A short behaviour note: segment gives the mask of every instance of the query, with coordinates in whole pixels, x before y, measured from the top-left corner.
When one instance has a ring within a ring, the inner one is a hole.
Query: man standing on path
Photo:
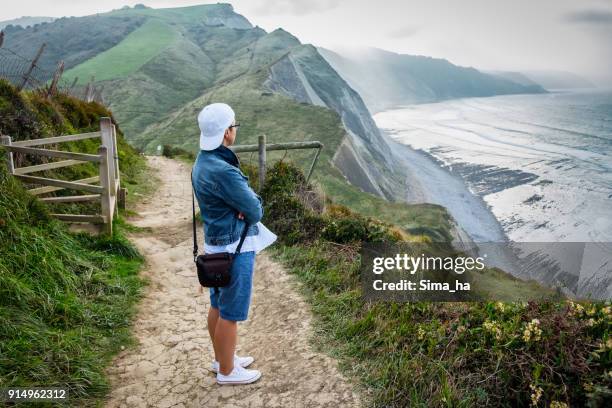
[[[229,286],[209,289],[211,304],[208,315],[208,330],[213,344],[215,359],[210,369],[217,374],[217,384],[247,384],[257,381],[261,376],[261,371],[245,368],[255,361],[251,356],[241,357],[235,354],[237,339],[237,322],[247,320],[251,297],[255,255],[274,242],[277,236],[264,226],[260,221],[263,216],[262,198],[248,185],[248,177],[240,170],[238,157],[228,146],[234,144],[239,125],[235,121],[235,113],[229,105],[222,103],[213,103],[205,107],[198,116],[200,131],[200,150],[193,167],[193,185],[204,227],[204,253],[230,252],[234,254],[244,228],[248,228],[241,250],[234,258],[231,268],[231,282]]]

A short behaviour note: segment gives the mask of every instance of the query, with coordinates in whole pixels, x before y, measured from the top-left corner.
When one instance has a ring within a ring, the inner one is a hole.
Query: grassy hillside
[[[113,47],[119,43],[131,32],[140,26],[146,20],[140,15],[105,16],[98,14],[93,16],[75,17],[63,17],[48,23],[43,22],[32,27],[24,28],[17,26],[5,29],[5,35],[3,47],[13,50],[25,57],[33,58],[43,42],[47,44],[45,50],[37,64],[46,74],[42,79],[50,79],[60,59],[65,62],[65,69],[69,69]],[[16,57],[18,63],[23,64],[23,61]]]
[[[279,233],[280,243],[271,247],[272,255],[281,261],[304,283],[300,288],[309,301],[316,318],[312,341],[324,351],[338,358],[345,374],[360,384],[366,401],[364,406],[383,407],[457,407],[488,406],[605,407],[612,397],[612,339],[610,335],[612,315],[609,303],[538,302],[514,303],[486,302],[455,303],[364,301],[360,279],[360,249],[364,242],[395,242],[399,240],[418,242],[427,247],[427,238],[399,233],[396,228],[356,214],[344,207],[329,202],[323,207],[308,193],[315,188],[304,184],[304,177],[298,169],[286,163],[277,163],[267,176],[262,196],[264,204],[264,223]],[[500,274],[497,282],[512,287],[512,291],[531,291],[532,287]],[[247,169],[250,178],[256,178],[256,168]]]
[[[150,57],[136,71],[123,60],[117,61],[117,66],[107,73],[108,67],[98,65],[90,66],[87,62],[75,70],[83,69],[92,74],[99,72],[105,80],[99,83],[104,87],[103,95],[125,130],[129,140],[133,140],[149,125],[169,116],[173,111],[196,98],[217,81],[223,79],[226,74],[223,70],[231,65],[222,63],[222,58],[229,58],[234,51],[252,42],[265,33],[260,29],[250,29],[250,24],[242,17],[233,13],[227,5],[208,5],[163,10],[145,9],[118,10],[107,14],[116,18],[122,16],[129,18],[146,18],[150,25],[161,25],[172,31],[173,39],[170,46],[158,47],[167,41],[164,30],[147,30],[144,41],[155,45],[147,52]],[[121,49],[130,49],[133,42],[126,38],[126,44],[122,43],[117,46],[118,54],[122,53]],[[218,20],[223,20],[226,24],[244,28],[232,28],[226,25],[220,26]],[[229,60],[237,64],[235,56]],[[115,54],[114,48],[110,53]],[[130,75],[124,76],[127,71]]]
[[[93,406],[107,393],[109,385],[104,374],[104,367],[121,348],[131,344],[130,322],[144,282],[137,276],[143,259],[135,248],[123,237],[124,226],[120,218],[116,221],[115,236],[94,238],[85,234],[70,234],[66,225],[50,217],[50,208],[26,191],[21,183],[9,175],[2,159],[0,165],[0,387],[35,386],[68,387],[71,406]],[[60,95],[50,100],[43,99],[35,92],[18,93],[6,82],[0,81],[0,132],[11,135],[15,141],[97,130],[99,117],[110,114],[103,106]],[[119,136],[119,153],[124,182],[141,182],[144,163],[137,153]],[[84,164],[44,173],[54,177],[75,179],[92,175],[97,170]],[[71,143],[69,148],[88,151],[97,149],[90,140]],[[31,163],[19,156],[18,165]]]
[[[88,82],[93,75],[99,81],[126,77],[136,71],[152,58],[158,55],[161,51],[172,43],[178,34],[170,26],[158,20],[151,19],[132,32],[116,46],[99,54],[65,73],[64,78],[70,82],[75,78],[79,77],[78,84],[83,84]]]

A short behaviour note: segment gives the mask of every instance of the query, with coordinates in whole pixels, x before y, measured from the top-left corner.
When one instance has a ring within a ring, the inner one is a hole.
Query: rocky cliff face
[[[403,198],[404,190],[403,175],[388,143],[381,134],[359,94],[352,89],[347,83],[325,60],[312,45],[301,45],[293,48],[269,68],[269,78],[263,84],[268,91],[281,93],[301,102],[327,107],[337,112],[347,132],[346,137],[334,156],[334,165],[340,169],[350,183],[359,187],[363,190],[393,201]]]

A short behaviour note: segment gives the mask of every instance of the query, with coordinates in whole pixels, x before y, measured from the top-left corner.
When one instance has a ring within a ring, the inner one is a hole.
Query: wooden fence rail
[[[297,149],[318,149],[311,164],[305,181],[308,182],[321,151],[324,146],[322,142],[316,141],[297,142],[275,143],[266,144],[266,135],[261,135],[258,139],[258,144],[246,145],[237,145],[228,147],[236,153],[245,152],[252,152],[257,151],[259,159],[258,163],[259,171],[259,190],[263,189],[266,171],[266,151]]]
[[[91,223],[101,225],[100,231],[112,235],[112,224],[113,218],[119,207],[125,208],[125,200],[126,190],[120,187],[120,177],[115,127],[110,118],[105,117],[100,119],[100,131],[74,135],[69,135],[20,141],[12,141],[11,136],[1,136],[0,143],[5,148],[8,167],[10,173],[24,182],[46,186],[27,190],[32,194],[37,196],[64,189],[89,192],[94,194],[53,197],[40,197],[43,202],[54,203],[100,201],[101,213],[92,215],[80,214],[51,214],[56,218],[63,221]],[[74,181],[61,180],[29,175],[36,172],[86,163],[88,162],[98,163],[99,175]],[[101,138],[101,144],[96,155],[33,147],[94,138]],[[37,165],[16,168],[14,158],[15,153],[66,159]]]

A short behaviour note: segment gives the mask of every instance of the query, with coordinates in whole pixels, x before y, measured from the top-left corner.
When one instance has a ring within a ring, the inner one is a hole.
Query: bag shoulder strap
[[[196,230],[195,209],[195,197],[194,199],[195,192],[195,188],[193,182],[193,167],[191,171],[192,197],[192,219],[193,241],[193,252],[194,262],[196,262],[198,253],[197,236]],[[238,245],[236,249],[236,253],[239,253],[240,251],[248,230],[249,224],[247,223],[242,234]]]
[[[248,223],[247,225],[245,220],[245,225],[243,233],[242,233],[240,241],[236,249],[236,252],[234,253],[239,253],[241,249],[243,243],[247,233],[248,227],[249,229],[249,225]]]
[[[195,189],[193,183],[193,168],[191,172],[191,176],[192,192],[191,191],[192,199],[192,216],[193,238],[193,252],[194,262],[198,261],[197,260],[198,249],[197,240],[196,230],[195,211],[195,197],[194,199]]]

